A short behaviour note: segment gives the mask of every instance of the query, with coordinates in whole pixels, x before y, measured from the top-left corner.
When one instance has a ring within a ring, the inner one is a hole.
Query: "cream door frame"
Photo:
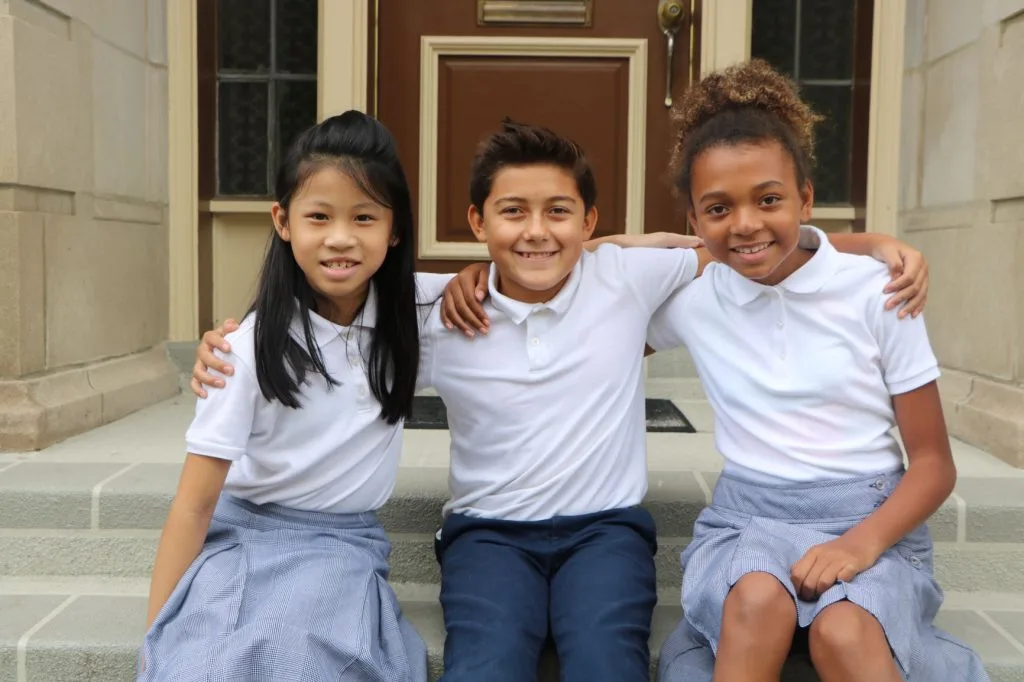
[[[629,73],[627,127],[626,234],[642,234],[644,213],[646,122],[647,42],[643,39],[589,38],[535,38],[475,36],[421,36],[418,243],[418,257],[422,259],[446,259],[487,260],[488,252],[485,244],[476,242],[444,242],[437,239],[437,146],[439,110],[438,83],[441,57],[448,55],[627,58]]]
[[[195,0],[167,0],[169,83],[169,328],[171,340],[195,340],[198,334],[198,257],[197,144]],[[906,0],[878,0],[875,7],[866,222],[867,229],[895,235],[897,228],[899,158],[888,151],[898,148],[900,121]],[[367,77],[369,66],[367,42],[372,0],[319,0],[320,28],[318,109],[321,117],[351,108],[366,110]],[[702,74],[749,58],[752,0],[704,0],[702,7],[701,38]],[[215,202],[209,210],[230,209],[224,202]],[[849,219],[855,218],[851,208]]]

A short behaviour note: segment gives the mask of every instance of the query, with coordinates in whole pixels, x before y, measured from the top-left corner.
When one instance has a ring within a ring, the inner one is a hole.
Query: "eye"
[[[762,198],[761,201],[762,204],[768,206],[773,206],[781,202],[782,198],[777,195],[769,195]]]
[[[368,214],[360,214],[355,217],[355,220],[357,223],[366,224],[374,222],[378,219],[375,216]]]
[[[569,209],[563,206],[555,206],[550,209],[551,213],[561,217],[569,216],[572,213]]]
[[[728,208],[724,205],[720,204],[716,204],[708,207],[705,211],[706,214],[717,217],[724,216],[728,212]]]
[[[310,220],[314,222],[325,222],[329,221],[329,216],[321,212],[313,212],[315,213],[308,214],[307,217]]]
[[[499,214],[504,215],[511,217],[519,216],[522,212],[520,208],[516,207],[505,207]]]

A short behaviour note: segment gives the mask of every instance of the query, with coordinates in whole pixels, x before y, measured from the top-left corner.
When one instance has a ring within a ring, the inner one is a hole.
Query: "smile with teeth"
[[[547,251],[527,252],[523,252],[519,251],[521,252],[516,252],[518,256],[528,259],[537,259],[549,257],[556,255],[559,252],[555,251]]]
[[[344,260],[342,261],[325,261],[321,263],[328,269],[342,270],[349,269],[359,264],[356,261]]]
[[[765,250],[775,243],[770,241],[748,246],[734,247],[733,250],[739,253],[746,254],[753,254]]]

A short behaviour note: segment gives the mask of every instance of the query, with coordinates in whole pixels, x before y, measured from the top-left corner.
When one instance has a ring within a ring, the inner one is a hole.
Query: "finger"
[[[240,324],[232,318],[227,318],[222,325],[223,333],[229,333],[238,329]]]
[[[911,316],[916,317],[922,313],[926,307],[928,290],[928,285],[926,283],[917,297],[917,301],[914,307],[914,310]]]
[[[460,281],[456,288],[455,303],[458,314],[475,329],[486,332],[489,322],[481,304],[479,285],[480,287],[479,277],[475,283]]]
[[[488,295],[489,269],[485,268],[481,268],[477,275],[474,298],[478,301],[482,302]]]
[[[797,594],[800,594],[803,585],[809,572],[812,568],[814,564],[816,556],[816,551],[812,548],[807,554],[794,564],[791,570],[791,577]]]
[[[217,348],[224,352],[230,352],[230,344],[225,340],[224,335],[217,330],[211,330],[203,334],[202,341],[198,350],[202,350],[206,347],[212,349]]]
[[[818,577],[815,586],[816,598],[820,598],[827,590],[836,584],[840,571],[845,564],[832,562],[825,565]]]
[[[201,384],[218,388],[222,388],[225,384],[223,379],[208,372],[206,368],[197,363],[193,368],[192,377],[194,380]]]
[[[846,565],[837,573],[836,581],[850,582],[857,576],[858,572],[850,565]]]
[[[917,279],[917,275],[911,271],[904,272],[890,269],[891,280],[884,288],[884,293],[890,293],[899,292],[914,285]]]
[[[455,288],[446,294],[444,305],[446,309],[448,320],[466,335],[472,338],[476,334],[473,330],[458,312],[457,307],[457,297],[462,295],[458,288]]]
[[[912,284],[907,287],[900,290],[894,294],[886,301],[885,308],[887,310],[891,310],[899,306],[903,305],[919,293],[919,289],[916,285]]]
[[[215,354],[211,347],[201,344],[197,349],[197,359],[194,368],[194,375],[196,371],[204,371],[208,369],[213,369],[227,376],[233,375],[233,366],[226,361]]]
[[[194,394],[201,398],[207,398],[207,392],[197,380],[193,377],[190,381],[190,387]]]
[[[814,601],[819,597],[818,587],[821,582],[823,573],[827,570],[829,563],[827,557],[818,557],[814,565],[808,573],[802,584],[802,588],[800,592],[801,598],[805,601]]]

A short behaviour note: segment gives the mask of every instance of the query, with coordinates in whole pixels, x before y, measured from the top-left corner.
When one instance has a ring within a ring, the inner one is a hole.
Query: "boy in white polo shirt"
[[[597,222],[595,179],[580,147],[545,129],[509,124],[482,144],[473,165],[469,219],[476,237],[487,242],[491,257],[488,338],[474,341],[450,332],[436,315],[424,327],[420,385],[433,385],[447,406],[451,440],[451,493],[437,547],[442,569],[441,599],[447,631],[444,680],[521,681],[535,679],[540,652],[549,633],[554,638],[564,681],[613,682],[648,680],[650,619],[656,599],[654,565],[656,531],[650,515],[640,505],[647,488],[642,352],[649,319],[665,300],[699,273],[701,262],[692,250],[597,248],[593,254],[582,251]],[[196,375],[205,384],[201,364],[210,358],[201,345]],[[220,344],[218,336],[207,334],[206,344]]]

